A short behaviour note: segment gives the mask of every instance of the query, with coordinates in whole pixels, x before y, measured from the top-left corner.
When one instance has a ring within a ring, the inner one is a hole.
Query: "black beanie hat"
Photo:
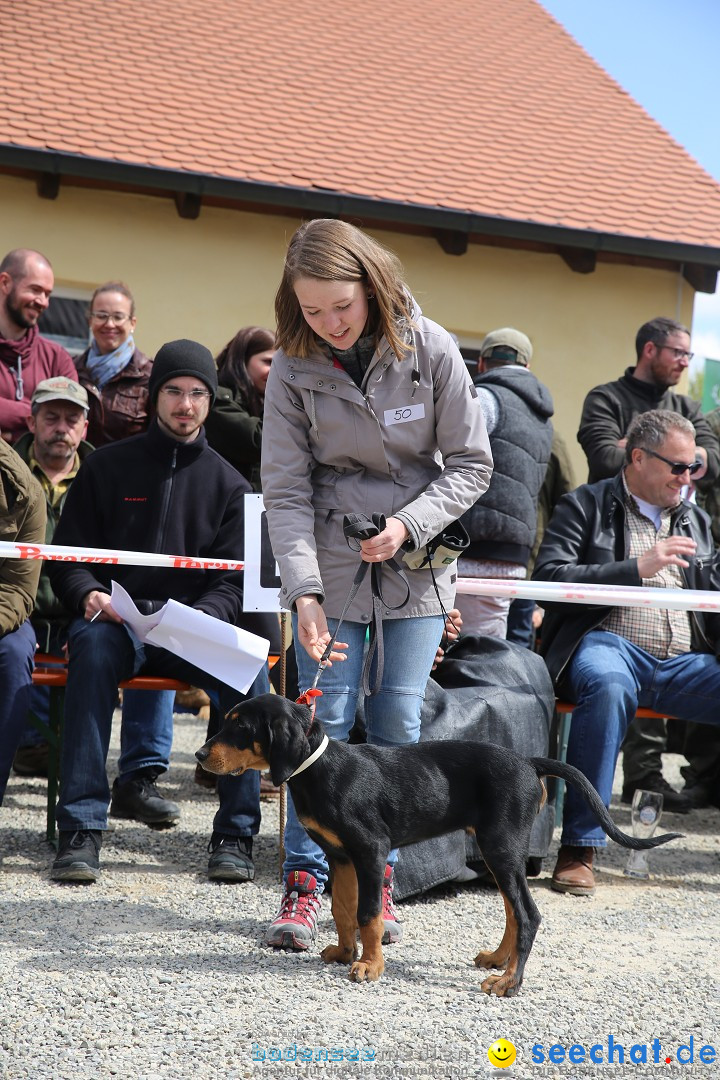
[[[217,369],[212,355],[208,349],[200,343],[187,339],[181,339],[164,344],[155,356],[148,386],[151,400],[155,405],[158,393],[162,385],[173,378],[184,376],[194,377],[202,381],[211,392],[211,406],[214,401],[218,385]]]

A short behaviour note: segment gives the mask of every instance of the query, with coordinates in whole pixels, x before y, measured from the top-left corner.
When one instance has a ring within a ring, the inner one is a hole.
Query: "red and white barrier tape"
[[[635,607],[720,612],[720,592],[696,590],[654,588],[637,586],[613,586],[505,579],[457,578],[457,594],[531,599],[541,604],[547,601],[561,603],[590,604],[604,606]]]
[[[44,544],[26,544],[10,542],[0,542],[0,558],[12,558],[28,560],[39,560],[104,564],[133,565],[226,571],[242,571],[245,565],[242,561],[130,551],[115,549],[68,547]]]

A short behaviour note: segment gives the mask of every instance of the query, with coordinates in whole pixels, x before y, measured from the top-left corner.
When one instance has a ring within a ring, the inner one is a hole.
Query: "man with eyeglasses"
[[[13,249],[0,261],[0,430],[5,441],[13,443],[27,432],[27,419],[31,414],[31,397],[38,383],[58,375],[77,381],[77,373],[70,355],[60,346],[42,337],[38,330],[38,320],[48,306],[54,286],[54,275],[49,261],[39,252],[29,249]]]
[[[658,317],[642,325],[636,335],[636,366],[627,368],[622,378],[593,388],[585,398],[577,437],[587,457],[589,468],[589,483],[616,475],[622,466],[628,430],[635,415],[652,410],[671,410],[690,420],[695,429],[697,455],[703,466],[693,477],[701,489],[710,488],[720,475],[720,447],[717,439],[704,417],[698,402],[673,390],[690,364],[693,354],[690,350],[690,334],[686,327],[669,318]]]
[[[632,608],[553,603],[546,606],[541,649],[559,696],[576,704],[571,723],[567,760],[586,774],[609,806],[617,759],[626,732],[639,706],[698,723],[720,725],[720,615],[640,607]],[[558,502],[541,545],[533,575],[536,580],[677,589],[720,589],[720,575],[708,515],[684,498],[690,478],[698,472],[694,426],[675,412],[648,411],[635,418],[627,433],[624,468],[615,477],[579,487]],[[594,891],[593,854],[607,839],[581,798],[569,790],[565,804],[561,845],[551,884],[555,890],[584,896]]]
[[[715,432],[703,414],[699,403],[674,389],[691,362],[690,335],[686,327],[670,318],[657,317],[641,326],[636,335],[637,366],[627,369],[621,378],[593,389],[586,397],[577,437],[589,461],[589,483],[616,475],[622,464],[628,428],[635,416],[650,410],[670,410],[690,420],[695,429],[696,453],[702,467],[693,475],[693,485],[698,488],[701,502],[704,493],[712,491],[720,475],[720,446]],[[651,789],[663,794],[666,806],[682,812],[690,809],[690,800],[684,792],[676,792],[662,775],[662,754],[667,748],[667,725],[663,719],[639,718],[631,726],[623,751],[624,777],[623,801],[630,802],[637,788]]]
[[[99,448],[83,463],[70,489],[54,538],[55,544],[145,551],[223,559],[242,557],[244,494],[252,489],[244,478],[208,446],[202,426],[217,391],[217,371],[210,351],[196,341],[180,340],[163,345],[155,358],[149,389],[156,415],[146,432]],[[57,820],[61,842],[50,876],[57,881],[96,881],[100,872],[99,856],[110,796],[105,770],[118,682],[141,673],[182,679],[215,695],[225,712],[241,697],[237,691],[166,650],[140,643],[125,627],[110,603],[111,580],[121,583],[144,615],[157,611],[171,598],[232,624],[256,630],[242,610],[242,573],[236,572],[51,562],[47,568],[55,593],[75,617],[69,628],[69,661]],[[245,881],[253,879],[252,838],[260,829],[259,773],[247,771],[242,777],[218,780],[219,806],[210,843],[209,878],[222,881]],[[266,667],[254,682],[249,694],[266,692],[270,687]]]

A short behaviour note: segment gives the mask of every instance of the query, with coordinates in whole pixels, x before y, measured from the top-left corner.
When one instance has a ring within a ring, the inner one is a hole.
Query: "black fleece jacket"
[[[243,559],[244,494],[251,490],[248,482],[207,444],[203,430],[192,443],[182,443],[164,434],[155,419],[147,432],[98,448],[82,465],[71,486],[53,539],[56,545],[110,548],[225,559]],[[247,617],[242,615],[242,572],[95,564],[48,562],[48,572],[55,592],[69,610],[80,616],[84,615],[83,598],[93,589],[110,592],[112,579],[123,585],[143,613],[159,609],[170,597],[231,624],[249,627]]]
[[[625,451],[617,446],[617,442],[626,437],[629,425],[636,416],[651,410],[661,409],[678,413],[690,421],[695,428],[697,445],[705,449],[708,456],[708,470],[697,485],[702,491],[712,488],[720,474],[720,447],[713,431],[701,411],[700,404],[687,396],[677,393],[671,388],[660,387],[634,378],[635,367],[629,367],[620,379],[597,387],[590,391],[585,400],[577,437],[587,457],[589,468],[589,483],[615,476],[623,466]]]

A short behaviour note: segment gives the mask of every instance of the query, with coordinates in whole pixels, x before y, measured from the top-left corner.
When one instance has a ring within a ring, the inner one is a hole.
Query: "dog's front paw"
[[[382,959],[378,961],[369,961],[361,959],[352,964],[349,974],[350,980],[358,982],[369,981],[377,981],[381,976],[384,970],[384,963]]]
[[[474,959],[475,966],[488,969],[491,968],[506,968],[510,958],[510,953],[501,954],[498,949],[493,951],[480,951]]]
[[[357,956],[357,949],[348,948],[338,945],[331,945],[322,950],[321,957],[322,961],[327,964],[334,963],[350,964]]]
[[[514,975],[503,974],[490,976],[482,982],[481,987],[482,991],[489,995],[505,997],[512,997],[516,995],[520,988],[518,983]]]

